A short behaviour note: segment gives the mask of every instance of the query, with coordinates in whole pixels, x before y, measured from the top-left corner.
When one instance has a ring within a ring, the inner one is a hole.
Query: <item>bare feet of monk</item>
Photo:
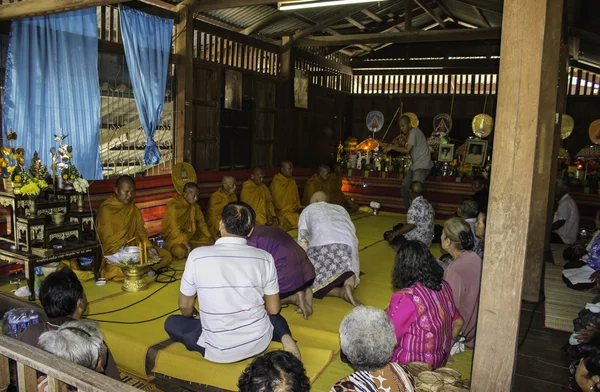
[[[283,346],[283,350],[291,353],[295,356],[300,360],[302,359],[301,356],[300,351],[296,343],[292,337],[288,334],[287,334],[282,337],[281,342]]]

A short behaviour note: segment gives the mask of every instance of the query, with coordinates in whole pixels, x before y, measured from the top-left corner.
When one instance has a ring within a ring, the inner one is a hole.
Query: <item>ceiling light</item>
[[[303,0],[298,1],[290,1],[278,2],[278,10],[282,11],[291,10],[320,7],[346,5],[373,2],[377,2],[386,1],[388,0],[331,0],[321,1]]]

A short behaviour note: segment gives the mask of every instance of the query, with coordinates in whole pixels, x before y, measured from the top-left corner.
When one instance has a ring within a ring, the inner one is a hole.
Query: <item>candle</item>
[[[143,264],[142,253],[142,244],[140,243],[138,244],[140,259],[140,264]]]

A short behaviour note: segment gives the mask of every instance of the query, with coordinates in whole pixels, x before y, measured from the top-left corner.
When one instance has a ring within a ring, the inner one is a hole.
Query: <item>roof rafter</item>
[[[483,28],[479,29],[461,29],[441,31],[432,30],[430,31],[416,31],[396,33],[377,33],[357,34],[338,36],[314,36],[297,40],[294,44],[297,46],[333,46],[359,44],[396,43],[431,42],[466,41],[500,39],[501,33],[500,28]]]
[[[359,5],[361,6],[345,7],[323,21],[318,23],[317,24],[300,31],[293,35],[291,39],[291,43],[298,40],[313,34],[324,29],[329,27],[340,20],[353,15],[356,13],[361,11],[365,6]]]
[[[217,9],[234,8],[247,6],[262,5],[267,5],[276,3],[276,1],[270,0],[197,0],[195,4],[192,6],[190,8],[192,12],[199,12],[213,10]]]
[[[472,6],[474,10],[482,21],[484,22],[484,26],[491,27],[492,27],[489,21],[480,8],[476,7],[477,6]]]
[[[264,29],[269,26],[287,17],[292,15],[280,11],[276,11],[267,17],[244,29],[239,33],[246,35],[250,35],[254,33]]]
[[[501,15],[503,12],[503,5],[489,0],[454,0],[456,2],[471,6],[475,6],[481,9]]]
[[[426,1],[427,0],[414,0],[416,4],[420,6],[428,15],[440,25],[443,29],[447,28],[444,22],[435,12],[429,5]]]
[[[4,21],[29,17],[53,14],[70,11],[124,2],[130,0],[57,0],[51,1],[29,0],[23,0],[19,2],[0,4],[0,21]]]

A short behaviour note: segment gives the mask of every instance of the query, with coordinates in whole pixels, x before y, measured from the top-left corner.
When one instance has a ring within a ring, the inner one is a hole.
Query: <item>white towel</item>
[[[589,310],[593,313],[600,313],[600,304],[597,304],[587,303],[585,309]]]
[[[592,274],[596,271],[587,265],[580,268],[571,269],[567,269],[562,271],[562,275],[566,278],[573,284],[588,283],[593,283],[590,279],[591,274]]]

